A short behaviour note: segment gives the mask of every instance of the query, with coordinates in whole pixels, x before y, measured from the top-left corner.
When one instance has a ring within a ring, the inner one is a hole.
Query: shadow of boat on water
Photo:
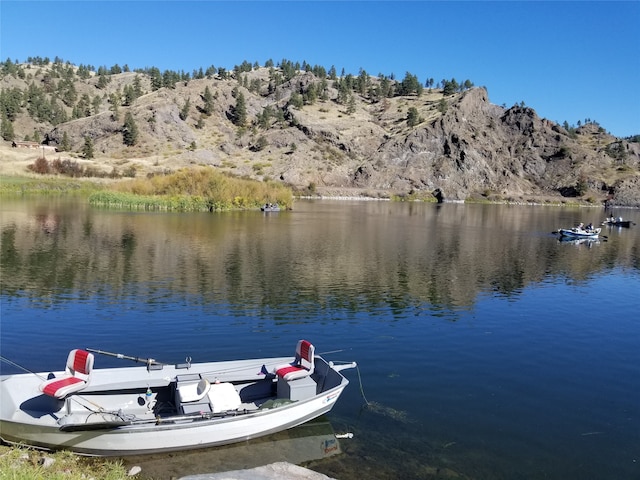
[[[339,442],[331,424],[324,415],[316,419],[294,428],[263,437],[231,445],[179,452],[126,457],[122,459],[127,469],[135,465],[140,466],[146,477],[157,479],[165,479],[178,478],[188,475],[205,474],[252,468],[276,462],[287,462],[298,465],[308,461],[324,459],[342,453]]]

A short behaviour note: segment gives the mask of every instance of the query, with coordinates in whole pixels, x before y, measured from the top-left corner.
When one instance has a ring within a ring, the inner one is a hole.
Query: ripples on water
[[[90,347],[169,362],[200,361],[283,354],[293,349],[299,337],[310,338],[331,360],[358,360],[363,390],[354,371],[346,372],[352,383],[328,418],[336,432],[354,432],[354,438],[340,441],[342,454],[309,462],[313,468],[340,479],[363,478],[619,479],[640,477],[640,323],[638,319],[640,283],[639,230],[608,231],[599,245],[560,244],[549,232],[577,221],[597,221],[600,210],[454,205],[441,207],[387,203],[300,202],[294,211],[270,216],[255,213],[208,215],[137,214],[30,204],[2,211],[2,354],[34,370],[61,368],[69,348]],[[228,466],[210,451],[180,467],[184,473],[203,473]],[[147,459],[150,472],[155,462],[178,465],[178,456]],[[122,366],[117,359],[99,357],[99,366]],[[2,364],[2,373],[13,371]]]

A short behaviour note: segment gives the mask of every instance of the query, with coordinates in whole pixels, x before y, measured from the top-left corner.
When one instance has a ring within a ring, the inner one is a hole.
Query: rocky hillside
[[[640,143],[613,137],[602,127],[592,122],[570,129],[538,116],[534,109],[520,104],[509,108],[491,104],[486,88],[470,88],[447,94],[440,88],[425,88],[409,94],[379,96],[382,78],[368,78],[366,90],[350,87],[345,94],[344,79],[320,78],[310,71],[296,71],[295,75],[282,76],[278,68],[255,67],[247,71],[177,81],[170,86],[157,87],[148,72],[129,72],[105,75],[65,75],[63,68],[20,64],[17,71],[4,72],[0,81],[4,111],[10,99],[21,94],[21,108],[13,107],[10,122],[14,140],[32,139],[59,149],[55,156],[110,171],[114,169],[134,175],[161,174],[187,166],[206,165],[244,177],[285,182],[303,194],[430,197],[435,195],[444,200],[479,199],[521,201],[537,200],[607,202],[618,205],[640,206]],[[125,119],[130,112],[137,132],[133,146],[125,146]],[[82,152],[88,137],[92,141],[94,158],[85,159]],[[36,102],[44,102],[49,110],[60,110],[55,117],[37,111]],[[8,120],[3,121],[4,138]]]

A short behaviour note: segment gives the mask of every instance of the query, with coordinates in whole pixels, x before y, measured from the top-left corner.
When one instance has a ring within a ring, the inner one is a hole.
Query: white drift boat
[[[598,238],[602,228],[584,228],[581,223],[579,226],[569,229],[558,229],[559,236],[574,239],[580,239],[589,238],[593,239]]]
[[[343,369],[356,367],[356,362],[336,365],[315,354],[313,345],[302,339],[297,345],[295,357],[269,358],[194,364],[165,365],[150,359],[143,359],[89,349],[70,351],[66,371],[6,375],[0,376],[0,438],[7,443],[22,443],[45,449],[65,449],[87,455],[116,456],[183,450],[215,446],[239,442],[294,427],[330,411],[349,381],[340,373]],[[147,363],[146,366],[93,369],[94,352]]]

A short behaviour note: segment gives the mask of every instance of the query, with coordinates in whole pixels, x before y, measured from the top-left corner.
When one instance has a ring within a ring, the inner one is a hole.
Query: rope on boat
[[[76,394],[66,397],[70,401],[74,401],[75,403],[91,412],[92,414],[105,413],[110,413],[105,408],[98,404],[86,398],[80,394]],[[89,403],[98,409],[97,411],[86,405],[80,402],[79,399]]]
[[[22,370],[26,372],[34,375],[44,381],[47,379],[41,375],[26,368],[12,361],[5,357],[0,355],[0,360],[1,360],[10,365]]]
[[[363,385],[363,384],[360,371],[359,366],[358,364],[354,362],[342,361],[332,361],[333,364],[337,363],[348,364],[355,363],[355,368],[357,372],[359,382],[359,386],[360,392],[365,403],[369,407],[370,403],[367,399],[364,392]]]
[[[359,366],[356,365],[356,369],[359,381],[360,391],[364,401],[367,406],[371,405],[370,404],[365,395],[363,388],[363,384],[360,373]]]

